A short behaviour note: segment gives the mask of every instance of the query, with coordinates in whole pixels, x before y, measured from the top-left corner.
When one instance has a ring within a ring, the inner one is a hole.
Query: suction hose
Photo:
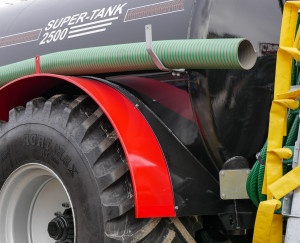
[[[177,68],[192,69],[249,69],[253,67],[256,61],[256,54],[250,42],[245,39],[240,38],[236,39],[202,39],[153,41],[153,49],[159,58],[165,66],[171,69],[179,69]],[[146,50],[146,42],[96,47],[64,51],[40,56],[40,68],[42,73],[48,73],[68,75],[77,75],[103,73],[148,70],[156,70],[157,68],[152,60]],[[0,85],[3,85],[17,78],[35,73],[35,58],[0,67]]]

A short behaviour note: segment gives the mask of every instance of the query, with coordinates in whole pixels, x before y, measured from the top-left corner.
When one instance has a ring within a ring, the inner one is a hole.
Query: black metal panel
[[[255,153],[259,151],[266,139],[269,113],[273,92],[276,57],[277,47],[278,49],[282,12],[282,1],[272,0],[254,0],[250,1],[244,0],[231,0],[225,1],[219,0],[215,0],[211,7],[210,19],[207,38],[229,38],[244,37],[249,39],[254,46],[258,53],[258,60],[255,66],[250,71],[230,70],[208,70],[191,78],[191,92],[192,102],[200,122],[203,126],[205,137],[205,143],[208,151],[219,166],[228,159],[234,156],[243,156],[253,163]],[[192,37],[197,38],[199,34],[195,33]]]

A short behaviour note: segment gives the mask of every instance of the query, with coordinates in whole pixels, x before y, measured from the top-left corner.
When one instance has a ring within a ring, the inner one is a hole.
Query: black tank
[[[152,23],[153,40],[201,38],[229,38],[244,37],[250,40],[258,53],[257,64],[250,71],[230,70],[200,70],[181,77],[173,77],[169,74],[151,75],[145,74],[138,77],[159,81],[180,90],[182,100],[179,111],[167,105],[179,103],[177,97],[165,95],[163,101],[152,102],[155,96],[147,91],[147,81],[143,87],[136,88],[133,81],[137,76],[125,77],[105,77],[113,81],[121,83],[141,98],[162,120],[191,152],[201,161],[214,164],[213,168],[207,166],[215,176],[226,160],[234,156],[243,156],[252,162],[255,154],[261,148],[267,136],[268,115],[273,94],[273,89],[276,54],[278,47],[283,4],[281,0],[238,0],[167,0],[133,0],[129,1],[117,0],[106,1],[94,0],[82,1],[60,0],[30,0],[2,4],[0,8],[0,66],[9,64],[39,55],[66,50],[99,46],[145,41],[144,26]],[[169,90],[165,84],[164,89]]]

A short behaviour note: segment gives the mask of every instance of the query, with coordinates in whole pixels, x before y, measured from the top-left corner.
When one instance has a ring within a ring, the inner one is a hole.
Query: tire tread
[[[134,191],[128,166],[125,155],[115,130],[104,113],[92,99],[86,95],[72,96],[57,94],[46,100],[42,97],[34,99],[26,103],[26,108],[22,107],[13,108],[9,113],[9,123],[17,124],[19,120],[26,122],[43,121],[65,134],[69,140],[73,142],[81,149],[82,153],[89,163],[91,171],[97,184],[99,199],[99,205],[103,214],[104,236],[104,242],[142,242],[146,243],[177,242],[186,242],[174,225],[171,221],[165,218],[153,218],[137,219],[135,216],[135,210]],[[6,126],[5,122],[0,121],[0,130],[2,131]]]

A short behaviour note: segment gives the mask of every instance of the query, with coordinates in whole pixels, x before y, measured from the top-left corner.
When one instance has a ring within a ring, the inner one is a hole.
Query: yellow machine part
[[[286,2],[283,15],[279,48],[277,55],[274,98],[270,113],[269,129],[267,154],[264,181],[262,193],[267,195],[267,200],[260,203],[257,213],[253,238],[253,242],[267,243],[268,242],[277,243],[282,243],[282,216],[273,212],[281,207],[280,197],[281,198],[291,191],[300,186],[300,168],[297,167],[283,176],[282,165],[282,160],[292,156],[291,151],[282,147],[283,138],[287,132],[287,109],[295,109],[300,105],[296,98],[300,98],[300,91],[288,92],[290,87],[292,63],[293,57],[296,61],[300,61],[300,30],[295,37],[296,27],[298,15],[298,11],[300,8],[300,2],[296,1],[294,2]]]

